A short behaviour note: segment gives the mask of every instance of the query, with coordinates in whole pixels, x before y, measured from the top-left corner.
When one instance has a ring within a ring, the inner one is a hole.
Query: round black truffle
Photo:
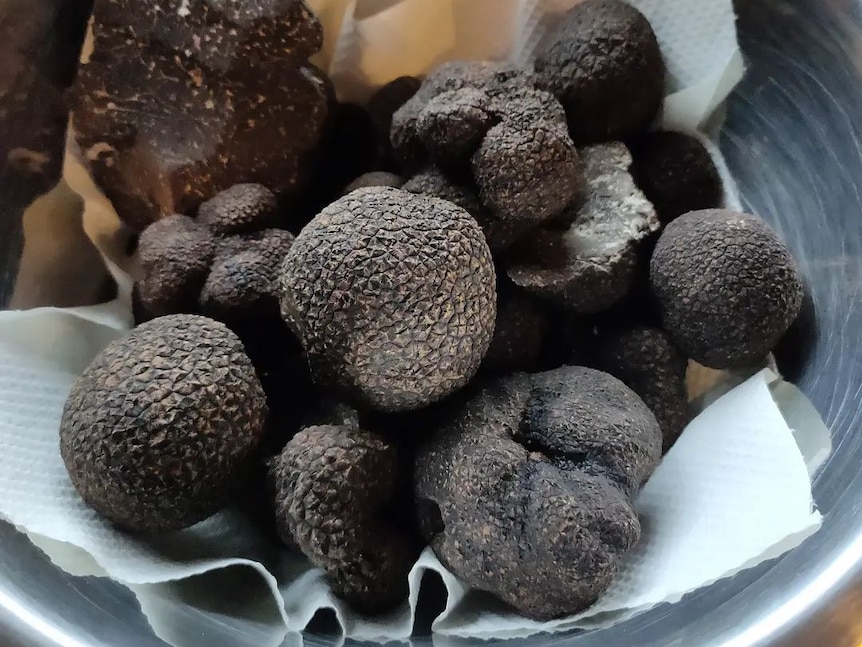
[[[276,197],[273,192],[260,184],[238,184],[220,193],[201,205],[197,217],[198,221],[205,225],[215,234],[219,236],[248,233],[274,226],[278,219],[278,207]]]
[[[324,570],[334,593],[362,611],[380,612],[404,599],[408,591],[408,573],[416,556],[411,544],[394,525],[385,521],[384,512],[395,494],[398,470],[397,450],[383,437],[349,426],[319,426],[305,429],[292,439],[272,465],[277,530],[289,545],[295,545],[317,566]]]
[[[633,173],[638,185],[656,209],[660,219],[664,225],[690,211],[709,209],[721,207],[724,199],[723,183],[710,154],[702,142],[694,136],[674,131],[659,131],[645,134],[635,139],[630,146],[634,160]]]
[[[107,347],[75,382],[64,408],[60,426],[60,450],[71,480],[86,503],[107,519],[125,529],[150,532],[171,531],[191,526],[219,510],[238,486],[263,433],[268,412],[262,387],[238,337],[222,324],[194,315],[174,315],[147,322]]]
[[[584,144],[623,139],[646,129],[657,115],[663,98],[665,67],[656,37],[647,19],[636,9],[622,0],[585,0],[572,8],[561,18],[546,47],[537,57],[535,65],[540,84],[555,95],[565,107],[571,135],[577,144]]]
[[[687,359],[674,345],[669,335],[660,329],[643,326],[636,326],[625,330],[613,330],[600,336],[596,350],[597,367],[615,376],[637,393],[654,414],[661,428],[663,437],[663,452],[668,451],[678,438],[689,421],[688,402],[686,384]]]
[[[147,227],[141,235],[138,246],[138,253],[142,274],[137,284],[137,303],[140,313],[150,318],[171,314],[196,311],[198,295],[208,275],[215,251],[215,241],[211,233],[203,226],[187,216],[173,215],[157,221]]]
[[[493,335],[496,302],[495,275],[490,253],[480,228],[469,214],[452,203],[391,188],[373,188],[354,191],[323,210],[296,238],[282,269],[281,313],[303,344],[315,379],[321,385],[339,388],[368,406],[385,411],[409,410],[431,404],[465,385],[477,370]]]
[[[566,367],[545,373],[512,375],[485,385],[470,401],[453,412],[451,419],[419,448],[415,461],[415,488],[422,532],[443,564],[471,587],[493,593],[529,618],[547,619],[571,615],[593,604],[611,583],[623,559],[640,539],[640,525],[630,500],[660,461],[661,434],[653,414],[630,389],[614,377],[588,368]]]
[[[708,210],[688,213],[666,227],[652,256],[650,278],[652,288],[660,304],[665,328],[688,357],[710,368],[725,369],[749,366],[761,362],[774,347],[799,313],[803,297],[802,281],[795,262],[786,246],[759,217],[723,210]]]

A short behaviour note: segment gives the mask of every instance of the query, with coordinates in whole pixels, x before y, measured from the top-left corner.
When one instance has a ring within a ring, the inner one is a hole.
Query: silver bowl
[[[746,206],[774,223],[792,247],[808,279],[814,313],[781,346],[778,363],[814,402],[832,432],[835,451],[814,482],[814,496],[824,515],[823,529],[789,554],[690,594],[677,604],[661,606],[609,630],[509,641],[513,647],[543,647],[562,643],[584,647],[619,645],[654,647],[709,645],[787,645],[835,647],[858,645],[862,635],[862,387],[862,78],[862,4],[858,0],[739,0],[740,34],[749,72],[731,99],[721,144]],[[59,571],[15,529],[0,525],[0,643],[8,646],[163,646],[151,632],[132,595],[117,584],[94,578],[73,578]],[[256,645],[261,636],[229,634],[223,626],[183,612],[175,619],[207,645]],[[6,207],[0,223],[0,281],[8,294],[10,260],[17,256],[19,232]],[[309,645],[333,645],[334,637],[308,632],[306,640]],[[25,0],[34,4],[69,5],[68,0]],[[418,637],[415,643],[430,646],[429,637]]]

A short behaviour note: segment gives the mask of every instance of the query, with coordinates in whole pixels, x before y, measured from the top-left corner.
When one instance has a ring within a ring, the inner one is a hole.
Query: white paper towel
[[[103,346],[129,328],[128,304],[119,302],[100,307],[71,310],[46,309],[0,313],[0,445],[0,516],[26,531],[58,565],[76,575],[109,575],[134,589],[157,635],[180,647],[197,647],[201,633],[189,629],[188,616],[215,619],[233,631],[258,635],[260,644],[277,646],[288,632],[300,632],[321,608],[333,609],[346,635],[363,640],[404,639],[411,635],[421,582],[426,570],[440,574],[449,593],[445,609],[432,626],[441,636],[495,638],[522,636],[541,631],[607,626],[661,602],[678,600],[684,593],[792,548],[818,528],[821,520],[811,498],[809,472],[829,452],[829,435],[800,394],[765,369],[715,401],[692,422],[639,495],[637,507],[643,521],[644,536],[607,595],[589,611],[573,618],[547,623],[527,622],[484,595],[469,591],[426,550],[410,574],[410,602],[383,618],[367,619],[356,615],[331,594],[320,572],[256,533],[237,512],[226,511],[186,531],[145,539],[117,532],[83,504],[70,484],[59,454],[57,428],[65,397],[74,378]],[[775,400],[798,420],[792,433]],[[181,611],[186,622],[175,621]]]

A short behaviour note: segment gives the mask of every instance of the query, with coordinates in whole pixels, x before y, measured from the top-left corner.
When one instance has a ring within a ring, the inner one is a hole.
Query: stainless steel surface
[[[607,631],[583,634],[537,637],[510,644],[539,647],[563,643],[582,647],[740,645],[855,647],[862,643],[862,429],[862,147],[862,19],[858,3],[847,0],[794,1],[740,0],[740,30],[750,72],[733,98],[721,143],[748,207],[775,223],[792,246],[809,280],[817,315],[810,346],[795,338],[784,347],[781,360],[789,370],[801,365],[797,383],[813,400],[833,432],[835,452],[816,480],[813,492],[826,518],[822,530],[792,553],[688,596],[680,604],[666,605]],[[118,586],[100,580],[71,578],[54,568],[23,537],[7,527],[0,527],[0,637],[3,645],[136,646],[163,644],[152,636],[131,595]],[[231,637],[218,623],[202,624],[200,618],[179,614],[176,620],[201,638],[201,645],[256,645],[260,636]],[[309,634],[307,641],[314,645],[332,644],[330,637]]]

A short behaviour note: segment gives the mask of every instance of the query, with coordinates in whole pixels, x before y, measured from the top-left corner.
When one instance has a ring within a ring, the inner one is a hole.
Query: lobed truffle
[[[667,452],[681,434],[689,420],[689,415],[686,382],[687,359],[675,346],[667,333],[660,329],[640,325],[628,329],[611,331],[600,336],[596,350],[597,367],[620,379],[638,395],[654,414],[662,431],[663,439],[663,452]]]
[[[396,449],[382,437],[353,426],[328,426],[306,428],[291,440],[272,465],[277,529],[286,542],[297,547],[317,566],[323,569],[334,593],[362,611],[371,612],[384,611],[405,598],[408,591],[407,576],[416,556],[416,552],[401,530],[385,518],[386,509],[396,493],[398,458]]]
[[[323,210],[297,237],[282,267],[281,313],[303,344],[313,375],[319,384],[340,389],[363,404],[388,412],[419,408],[440,399],[465,385],[477,370],[492,338],[496,303],[494,266],[481,230],[470,215],[452,203],[391,188],[373,188],[354,191]]]
[[[788,249],[766,223],[756,216],[723,210],[706,210],[687,213],[666,227],[652,256],[650,278],[652,288],[659,302],[665,328],[688,357],[710,368],[725,369],[745,367],[761,362],[775,346],[799,313],[803,298],[803,285],[798,269]]]
[[[622,0],[584,0],[573,7],[560,19],[547,44],[537,55],[535,67],[541,86],[556,96],[565,108],[571,137],[579,145],[624,139],[647,129],[658,113],[664,94],[665,67],[657,40],[648,20],[635,8]]]
[[[443,564],[471,587],[492,593],[525,615],[538,621],[570,615],[592,605],[611,583],[622,561],[640,538],[640,525],[630,500],[660,462],[661,434],[653,414],[629,388],[612,376],[582,367],[566,367],[543,374],[514,374],[484,385],[476,395],[453,412],[449,421],[421,446],[415,458],[415,488],[422,532]]]
[[[271,229],[244,236],[236,236],[223,242],[218,249],[207,279],[200,294],[199,302],[204,313],[220,320],[229,321],[272,318],[279,318],[279,282],[281,267],[294,239],[293,235],[284,230]]]
[[[267,410],[263,390],[239,338],[222,324],[194,315],[175,315],[156,319],[140,326],[125,337],[108,345],[74,383],[64,408],[60,426],[60,451],[72,483],[85,502],[101,515],[124,529],[149,532],[179,530],[205,519],[226,504],[231,493],[240,486],[241,479],[264,432]]]
[[[640,244],[659,228],[660,224],[652,206],[634,184],[629,169],[632,159],[626,147],[618,142],[582,148],[587,187],[569,226],[543,227],[525,236],[508,263],[508,275],[515,284],[534,294],[580,313],[595,313],[607,309],[627,294],[633,284],[637,266],[637,251]]]
[[[697,137],[680,132],[668,131],[658,131],[645,134],[635,139],[631,145],[631,151],[634,159],[633,174],[638,185],[655,207],[661,222],[666,225],[678,217],[691,211],[722,207],[724,193],[722,180],[709,152]]]

